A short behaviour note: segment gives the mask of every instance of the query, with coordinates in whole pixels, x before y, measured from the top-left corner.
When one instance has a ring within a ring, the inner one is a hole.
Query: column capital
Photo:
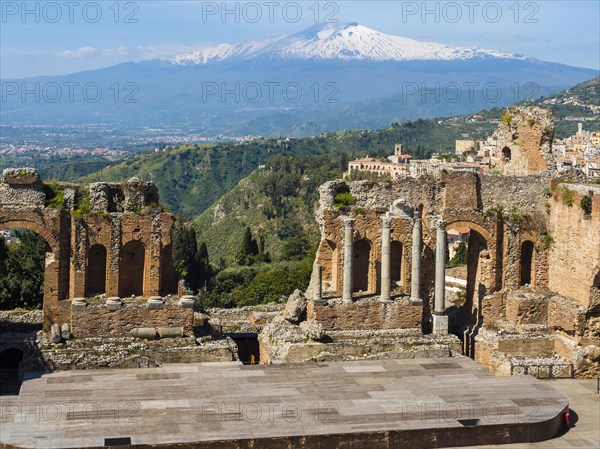
[[[342,217],[341,219],[344,225],[344,227],[353,229],[355,221],[355,219],[350,217],[344,216],[346,217]]]
[[[447,223],[446,222],[443,218],[441,218],[441,217],[437,219],[436,224],[437,229],[445,231]]]
[[[382,223],[382,227],[387,229],[391,227],[392,217],[386,214],[381,217]]]
[[[416,208],[413,212],[413,217],[412,217],[415,222],[421,220],[421,212],[417,209]]]

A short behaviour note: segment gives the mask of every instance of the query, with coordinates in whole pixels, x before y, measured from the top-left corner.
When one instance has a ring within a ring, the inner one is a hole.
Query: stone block
[[[319,340],[323,338],[325,334],[322,327],[320,323],[313,321],[305,321],[300,324],[300,330],[305,337],[314,340]]]
[[[163,308],[164,304],[161,297],[153,296],[149,298],[147,302],[147,307],[154,310]]]
[[[111,297],[107,299],[106,303],[106,307],[108,311],[116,311],[121,309],[122,305],[121,299],[117,297]]]
[[[308,300],[300,290],[295,290],[289,297],[289,298],[283,313],[283,317],[287,320],[291,322],[296,322],[300,321],[301,317],[305,314]]]
[[[444,315],[433,315],[433,335],[448,335],[448,316]]]
[[[182,297],[181,297],[179,302],[182,308],[194,308],[195,301],[195,297],[191,295],[186,295]]]
[[[36,169],[32,168],[9,168],[4,170],[3,171],[3,178],[5,183],[12,185],[29,185],[38,183],[40,180],[39,175]]]
[[[571,299],[559,296],[553,296],[548,303],[548,325],[552,326],[570,334],[583,334],[585,326],[585,314],[583,309],[579,304],[579,303]]]
[[[85,311],[87,307],[87,303],[85,299],[83,298],[74,298],[71,304],[71,307],[72,311]]]
[[[547,295],[531,292],[516,291],[508,295],[506,301],[506,320],[514,324],[546,324],[548,317],[548,303],[549,299]]]

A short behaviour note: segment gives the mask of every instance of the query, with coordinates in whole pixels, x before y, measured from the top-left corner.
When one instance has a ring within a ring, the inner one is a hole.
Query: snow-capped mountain
[[[239,60],[263,57],[274,59],[319,59],[391,61],[430,60],[464,60],[479,58],[526,59],[523,55],[511,54],[474,47],[455,47],[437,43],[423,42],[399,36],[385,34],[354,22],[343,24],[318,24],[293,35],[283,35],[264,40],[247,42],[233,45],[225,44],[201,49],[195,52],[179,55],[162,61],[182,65],[207,63],[235,59]]]
[[[598,71],[542,61],[524,56],[472,47],[455,47],[385,34],[354,23],[317,25],[295,34],[236,44],[224,44],[171,58],[129,63],[57,77],[42,77],[27,80],[35,84],[76,82],[80,86],[95,82],[104,92],[100,101],[92,102],[80,94],[72,102],[67,94],[58,102],[21,101],[21,95],[12,95],[2,106],[2,123],[64,124],[69,123],[123,123],[157,127],[167,124],[210,134],[259,134],[273,136],[313,134],[340,129],[375,128],[410,119],[474,113],[488,107],[501,107],[526,99],[549,95],[596,76]],[[122,87],[118,93],[114,91],[115,84]]]

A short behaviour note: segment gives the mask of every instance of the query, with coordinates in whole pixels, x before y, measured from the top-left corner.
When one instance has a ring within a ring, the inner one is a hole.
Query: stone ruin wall
[[[424,296],[432,299],[435,235],[429,217],[440,216],[446,220],[448,230],[455,226],[467,226],[481,234],[486,240],[489,263],[483,264],[480,271],[483,283],[489,286],[490,290],[501,289],[504,284],[519,287],[518,269],[522,239],[532,239],[538,248],[541,237],[546,232],[544,203],[549,179],[545,175],[510,178],[490,175],[480,177],[471,173],[454,172],[442,175],[438,178],[430,177],[410,178],[384,183],[368,181],[351,182],[335,181],[324,184],[320,190],[320,200],[316,218],[321,228],[321,242],[315,263],[323,267],[324,295],[339,295],[342,288],[343,269],[341,255],[343,248],[343,224],[341,218],[346,215],[357,219],[354,228],[355,241],[366,237],[371,243],[372,256],[375,261],[380,260],[381,236],[381,218],[395,200],[404,198],[409,209],[422,211],[423,234],[422,273]],[[401,242],[403,247],[401,281],[396,293],[410,294],[411,274],[411,242],[412,221],[394,218],[392,222],[392,240]],[[356,204],[344,210],[338,209],[334,204],[335,194],[346,186],[357,199]],[[540,285],[545,285],[547,277],[543,262],[546,258],[542,253],[536,262],[537,280]],[[369,277],[372,293],[379,290],[377,266],[371,268]],[[519,214],[533,218],[514,223],[511,219],[511,214]],[[316,280],[314,276],[308,294],[314,290]],[[502,271],[495,268],[500,263],[508,267]],[[332,287],[330,280],[333,276],[337,280]],[[336,248],[332,252],[332,242]]]
[[[550,110],[534,107],[510,106],[498,127],[498,146],[501,150],[501,158],[498,165],[499,170],[506,175],[526,176],[527,175],[555,169],[555,163],[552,153],[552,145],[555,127]]]
[[[108,327],[95,324],[94,314],[79,313],[73,322],[72,303],[75,299],[98,295],[89,292],[90,277],[94,271],[90,266],[90,247],[100,245],[106,253],[106,264],[95,269],[95,277],[104,288],[100,298],[118,299],[126,291],[136,291],[139,296],[149,298],[177,294],[178,276],[172,264],[171,239],[174,217],[160,208],[157,188],[154,184],[134,178],[123,184],[111,183],[96,183],[86,186],[63,183],[44,184],[34,168],[5,169],[0,184],[0,229],[25,228],[40,234],[51,247],[51,255],[47,260],[44,282],[44,330],[49,331],[52,324],[68,324],[75,329],[88,329],[101,335]],[[133,242],[143,260],[143,275],[136,286],[128,286],[126,254],[129,242]],[[189,309],[180,316],[183,326],[189,329]],[[114,312],[113,317],[107,320],[118,322],[118,312]],[[158,319],[148,317],[150,326]],[[54,202],[50,208],[49,203],[54,197]],[[57,198],[62,200],[62,204],[57,204]]]
[[[559,184],[556,191],[548,201],[550,210],[549,221],[549,234],[553,239],[549,263],[549,288],[553,291],[563,295],[573,297],[586,311],[590,306],[600,308],[600,302],[597,297],[600,286],[594,284],[600,276],[600,186],[584,186],[569,184]],[[592,211],[591,216],[586,216],[580,206],[581,198],[585,195],[592,196]],[[568,191],[572,192],[572,205],[567,204],[563,198],[562,191],[569,195]]]
[[[385,182],[362,181],[347,183],[338,180],[321,186],[316,218],[321,228],[321,242],[314,265],[322,267],[322,295],[328,299],[325,305],[309,302],[307,319],[321,325],[326,333],[338,328],[349,330],[418,329],[425,333],[431,332],[435,254],[435,233],[429,217],[442,216],[449,230],[452,226],[465,226],[483,236],[485,249],[477,255],[475,284],[484,287],[483,291],[473,293],[472,299],[454,318],[455,331],[466,328],[481,329],[481,335],[472,345],[478,345],[476,359],[497,372],[511,373],[507,357],[559,357],[573,364],[576,376],[589,377],[600,371],[600,188],[581,184],[578,176],[553,177],[549,171],[524,176],[475,175],[471,173],[451,173]],[[422,210],[423,237],[421,297],[424,301],[420,319],[409,300],[411,281],[411,220],[392,218],[392,240],[402,241],[403,249],[401,282],[394,292],[396,300],[393,305],[378,303],[381,250],[382,217],[399,198],[404,198],[409,211]],[[359,295],[348,305],[338,299],[342,294],[344,231],[343,219],[345,215],[354,218],[353,242],[365,238],[370,241],[374,264],[370,267],[368,301]],[[521,276],[522,250],[526,241],[532,243],[531,284],[523,286]],[[339,210],[334,203],[335,194],[345,189],[356,197],[356,204]],[[578,203],[584,194],[592,197],[592,214],[586,218]],[[573,191],[573,206],[565,205],[561,191],[566,186]],[[314,297],[319,277],[314,273],[306,296]],[[498,337],[489,330],[500,328],[509,333]]]

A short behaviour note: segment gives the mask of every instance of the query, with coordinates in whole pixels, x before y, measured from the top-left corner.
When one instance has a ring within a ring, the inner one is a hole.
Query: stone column
[[[391,217],[385,215],[382,219],[381,256],[381,288],[380,301],[385,302],[392,302],[390,294],[391,284],[391,278],[390,274],[391,268]]]
[[[343,283],[343,294],[342,298],[344,302],[352,303],[353,279],[353,257],[354,259],[353,242],[354,219],[350,218],[344,218],[344,260]]]
[[[433,333],[436,335],[448,335],[448,318],[445,314],[445,271],[447,244],[447,239],[446,224],[444,220],[440,218],[437,222],[436,247],[435,274],[435,302],[433,320]]]
[[[315,268],[316,277],[315,286],[313,294],[313,303],[316,305],[323,305],[327,304],[327,301],[323,299],[322,294],[322,275],[323,267],[320,265],[316,265]]]
[[[412,256],[411,279],[411,296],[410,300],[413,305],[422,305],[424,300],[420,297],[421,285],[421,265],[422,243],[422,224],[420,212],[416,210],[413,216],[414,220],[412,234]]]

